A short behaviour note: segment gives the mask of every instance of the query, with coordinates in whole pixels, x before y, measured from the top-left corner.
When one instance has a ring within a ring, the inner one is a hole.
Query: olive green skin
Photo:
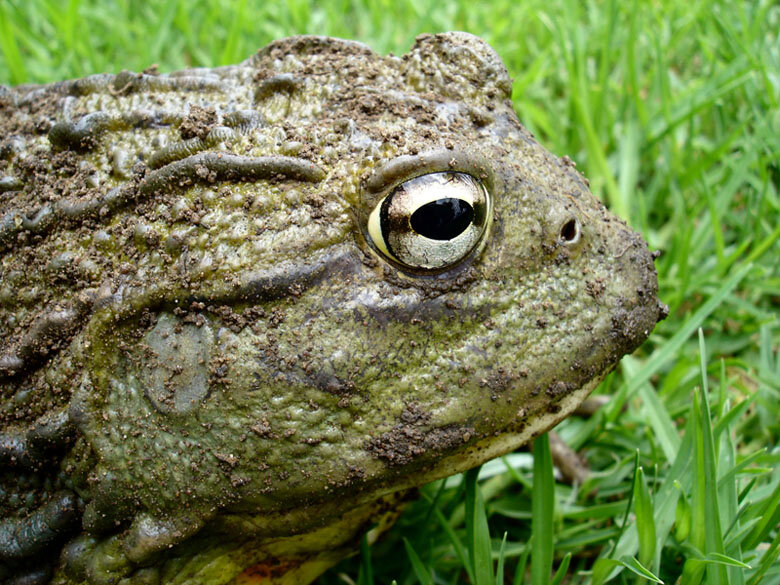
[[[499,57],[482,41],[463,32],[420,36],[408,55],[381,57],[359,43],[316,37],[293,37],[273,43],[240,65],[165,75],[124,73],[38,87],[0,88],[0,254],[0,370],[2,445],[15,445],[33,464],[12,463],[0,476],[4,491],[27,496],[28,504],[2,504],[6,529],[34,513],[53,526],[66,507],[73,518],[20,543],[55,560],[40,583],[306,583],[347,552],[373,520],[387,526],[403,490],[464,470],[519,446],[565,417],[622,357],[644,341],[666,309],[658,300],[654,260],[644,241],[593,197],[572,162],[551,155],[519,124],[511,105],[511,81]],[[468,256],[441,272],[415,271],[383,256],[367,238],[367,215],[392,187],[421,174],[451,169],[479,177],[492,196],[493,211],[485,238]],[[32,557],[0,531],[0,560],[7,560],[6,578],[34,572]],[[572,219],[580,226],[579,240],[568,243],[561,233]],[[43,448],[34,430],[46,424],[56,428]],[[14,464],[45,480],[20,482]],[[44,505],[62,493],[73,495],[63,504]]]

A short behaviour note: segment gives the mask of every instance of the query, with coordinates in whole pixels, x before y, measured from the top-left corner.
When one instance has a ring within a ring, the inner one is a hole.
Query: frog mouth
[[[590,395],[605,377],[606,373],[588,381],[583,386],[564,396],[557,404],[555,409],[538,413],[529,424],[519,419],[514,429],[510,429],[475,440],[453,452],[439,454],[435,460],[410,471],[402,466],[403,472],[398,475],[398,483],[393,483],[393,492],[397,489],[407,489],[469,470],[490,460],[511,452],[527,444],[535,438],[552,429],[561,421],[571,414],[581,402]]]

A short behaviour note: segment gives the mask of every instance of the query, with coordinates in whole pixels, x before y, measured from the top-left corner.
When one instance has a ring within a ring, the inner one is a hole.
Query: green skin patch
[[[44,550],[52,561],[38,582],[139,585],[143,583],[306,583],[355,549],[363,533],[377,522],[372,539],[391,524],[408,488],[464,470],[518,447],[565,417],[622,357],[644,341],[666,309],[659,303],[653,258],[644,241],[596,200],[571,164],[546,152],[518,122],[509,102],[511,83],[500,59],[484,42],[463,32],[422,36],[404,57],[381,57],[359,43],[314,37],[281,39],[238,66],[165,75],[105,75],[49,86],[5,90],[1,130],[6,142],[0,179],[15,195],[2,199],[0,226],[0,383],[2,390],[0,457],[47,481],[46,491],[17,473],[0,475],[3,489],[29,503],[2,510],[0,559],[10,567],[0,578],[41,573],[34,557]],[[405,214],[446,198],[463,200],[482,224],[459,229],[451,242],[416,235]],[[415,178],[458,172],[470,178],[451,193],[437,182]],[[399,185],[413,192],[380,221],[382,203]],[[41,514],[35,530],[15,530],[37,509]],[[32,120],[49,120],[48,133],[41,133]],[[392,246],[404,247],[408,256],[394,257]]]

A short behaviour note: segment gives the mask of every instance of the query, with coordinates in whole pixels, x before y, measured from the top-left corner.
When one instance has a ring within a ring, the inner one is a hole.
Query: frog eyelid
[[[416,155],[401,155],[380,166],[365,181],[363,186],[367,194],[374,195],[374,201],[379,199],[378,195],[386,193],[399,184],[422,175],[438,172],[453,171],[472,175],[481,181],[490,194],[494,193],[494,177],[492,169],[486,159],[477,154],[458,150],[441,149],[422,152]],[[368,206],[373,209],[373,204]]]

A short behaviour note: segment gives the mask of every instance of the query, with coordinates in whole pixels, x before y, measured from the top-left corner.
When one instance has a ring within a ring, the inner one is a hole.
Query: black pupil
[[[437,240],[449,240],[461,234],[472,222],[474,218],[474,209],[469,203],[462,199],[456,198],[441,198],[419,207],[411,216],[410,223],[415,232],[430,239]]]

